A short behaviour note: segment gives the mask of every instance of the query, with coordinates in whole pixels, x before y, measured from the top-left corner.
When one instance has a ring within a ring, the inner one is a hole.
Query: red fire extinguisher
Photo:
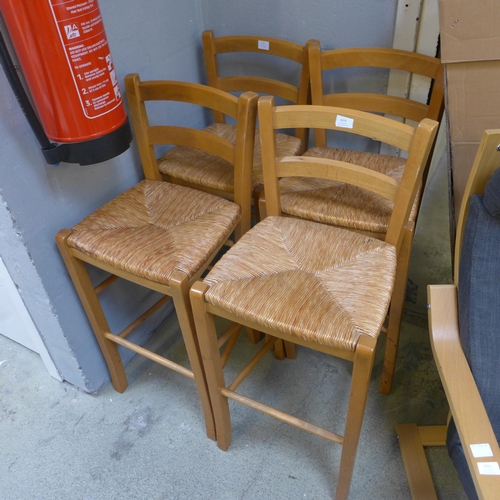
[[[100,162],[118,155],[129,147],[132,137],[122,98],[99,7],[97,0],[0,0],[0,11],[3,17],[44,131],[48,139],[41,147],[48,163],[58,163],[62,161],[84,165]],[[15,88],[20,82],[13,82],[17,77],[2,56],[4,69],[23,109],[30,106],[29,100],[24,103]]]

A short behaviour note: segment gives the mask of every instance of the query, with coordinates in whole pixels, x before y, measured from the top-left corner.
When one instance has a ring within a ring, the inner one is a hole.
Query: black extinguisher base
[[[73,163],[79,164],[83,166],[90,165],[106,161],[119,155],[128,149],[132,140],[132,133],[129,122],[127,118],[124,124],[115,130],[103,136],[86,141],[71,143],[60,143],[49,149],[41,149],[45,159],[48,164],[56,165],[62,162]]]

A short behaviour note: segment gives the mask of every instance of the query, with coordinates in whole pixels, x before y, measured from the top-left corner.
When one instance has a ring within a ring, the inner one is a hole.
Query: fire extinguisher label
[[[65,49],[67,59],[85,116],[91,119],[105,115],[121,105],[122,99],[103,24],[97,0],[48,0],[56,23],[58,27],[61,41]]]

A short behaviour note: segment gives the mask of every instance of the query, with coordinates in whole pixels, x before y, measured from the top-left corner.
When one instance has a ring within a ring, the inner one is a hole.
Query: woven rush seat
[[[283,212],[290,215],[328,224],[349,228],[380,233],[386,233],[393,208],[393,202],[367,190],[351,185],[325,179],[297,177],[291,177],[280,180],[281,203]],[[315,147],[307,151],[304,156],[326,158],[356,164],[387,175],[399,181],[402,177],[406,161],[402,158],[365,152],[333,148]],[[417,213],[419,196],[417,195],[410,216],[411,221],[415,219]]]
[[[158,167],[162,173],[184,181],[227,192],[234,190],[234,167],[228,162],[216,156],[196,149],[177,145],[158,159]],[[290,156],[297,155],[301,149],[302,141],[296,137],[283,134],[277,134],[277,148],[280,156]],[[263,183],[260,139],[259,132],[256,130],[253,163],[252,189]],[[235,143],[236,139],[236,125],[230,124],[215,123],[203,129],[229,141]]]
[[[69,246],[96,259],[138,276],[163,284],[168,284],[171,275],[176,269],[191,278],[214,252],[226,241],[240,217],[240,208],[236,204],[209,194],[161,181],[144,180],[97,210],[72,228],[72,233],[67,242]]]
[[[360,335],[378,336],[390,300],[396,267],[396,250],[394,246],[368,236],[308,221],[279,217],[268,217],[247,233],[214,267],[204,280],[210,287],[205,295],[206,301],[259,324],[318,344],[354,351]]]

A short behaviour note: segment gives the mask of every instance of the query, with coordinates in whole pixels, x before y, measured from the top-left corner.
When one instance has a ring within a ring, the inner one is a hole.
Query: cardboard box
[[[447,95],[449,126],[449,130],[452,141],[457,142],[480,142],[484,129],[500,128],[500,60],[446,64]]]
[[[451,223],[453,228],[458,213],[466,182],[484,129],[500,128],[500,6],[497,0],[440,0],[441,59],[445,63],[446,81],[446,109],[450,149],[449,154],[453,189],[450,195],[453,200],[452,206],[455,210]]]
[[[455,62],[494,60],[500,60],[500,11],[498,0],[440,0],[441,59],[444,63]]]
[[[453,205],[457,216],[467,181],[484,129],[500,128],[500,61],[481,61],[479,62],[451,63],[446,64],[448,130],[451,149],[450,154],[453,182]]]

